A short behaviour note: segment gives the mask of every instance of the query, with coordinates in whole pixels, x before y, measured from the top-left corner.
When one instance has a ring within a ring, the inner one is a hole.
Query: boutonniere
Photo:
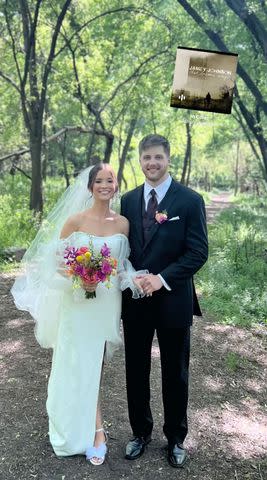
[[[166,210],[162,211],[164,212],[159,212],[157,211],[155,215],[156,222],[160,224],[161,224],[167,221],[168,219],[168,215]]]
[[[166,221],[170,221],[179,220],[180,218],[179,216],[173,217],[169,219],[168,220],[168,215],[166,210],[162,211],[164,212],[159,212],[157,211],[155,215],[155,219],[157,223],[162,224],[166,222]]]

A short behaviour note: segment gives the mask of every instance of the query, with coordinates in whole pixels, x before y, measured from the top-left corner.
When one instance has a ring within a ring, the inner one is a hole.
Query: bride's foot
[[[96,430],[95,436],[94,445],[93,447],[89,447],[86,451],[86,459],[90,461],[91,464],[96,465],[100,465],[104,463],[107,450],[106,441],[107,443],[107,436],[103,428],[101,428]]]

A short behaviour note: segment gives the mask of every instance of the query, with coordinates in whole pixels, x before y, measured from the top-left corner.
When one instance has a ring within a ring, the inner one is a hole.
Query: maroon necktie
[[[143,220],[144,238],[145,242],[146,242],[150,232],[150,230],[155,223],[156,222],[155,217],[156,212],[158,207],[158,204],[156,196],[156,192],[153,188],[150,192],[150,198],[148,202],[147,209],[144,215]]]

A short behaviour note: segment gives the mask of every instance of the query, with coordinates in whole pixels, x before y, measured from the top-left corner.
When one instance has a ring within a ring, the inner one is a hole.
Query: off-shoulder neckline
[[[117,236],[121,236],[127,239],[128,241],[128,237],[125,234],[121,233],[116,233],[111,235],[103,236],[99,236],[94,234],[88,233],[90,232],[78,231],[73,231],[68,237],[62,238],[60,239],[62,240],[66,240],[72,236],[73,235],[79,233],[86,235],[89,237],[99,238],[104,239],[113,237]]]

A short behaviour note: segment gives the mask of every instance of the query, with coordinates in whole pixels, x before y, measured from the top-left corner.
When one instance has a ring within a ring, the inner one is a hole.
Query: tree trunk
[[[122,182],[123,181],[126,192],[128,189],[128,184],[126,179],[123,174],[122,178]]]
[[[183,169],[181,177],[180,183],[185,184],[186,184],[186,176],[189,165],[190,158],[191,154],[191,137],[190,126],[189,122],[186,122],[187,143],[186,148],[185,156],[184,158]]]
[[[31,2],[24,0],[19,2],[5,2],[4,12],[7,29],[7,34],[11,47],[14,61],[13,70],[16,70],[18,87],[15,82],[11,82],[20,95],[22,111],[26,128],[29,134],[29,138],[32,168],[32,180],[30,198],[30,208],[36,212],[42,212],[43,208],[42,187],[42,164],[41,160],[42,148],[43,119],[49,75],[51,71],[53,61],[55,57],[55,52],[57,41],[63,21],[72,0],[65,0],[64,5],[60,9],[53,31],[47,58],[46,62],[39,71],[40,56],[36,53],[36,45],[38,18],[43,0],[38,0]],[[20,46],[22,41],[16,33],[16,39],[13,34],[11,22],[13,15],[13,9],[16,13],[16,17],[21,14],[24,49]],[[17,12],[14,6],[16,3],[20,3]],[[11,6],[12,16],[10,14],[10,3],[15,3]],[[25,58],[23,63],[22,54]],[[17,57],[19,52],[20,58]]]
[[[238,138],[237,143],[236,161],[235,166],[235,183],[234,196],[236,196],[238,191],[239,179],[239,149],[240,143]]]
[[[136,174],[136,172],[130,159],[129,162],[131,169],[133,177],[135,183],[135,187],[139,186],[138,185]]]
[[[34,136],[31,132],[30,137],[30,146],[32,169],[31,182],[30,205],[30,209],[36,212],[42,212],[43,210],[42,182],[41,158],[42,146],[42,135],[41,130],[38,136]]]
[[[111,152],[112,154],[112,149],[113,145],[114,137],[111,133],[110,135],[106,136],[106,146],[104,158],[104,163],[108,163],[110,162]]]
[[[95,130],[97,126],[97,119],[95,118],[93,129],[93,131],[91,135],[88,151],[87,156],[87,162],[88,166],[92,165],[93,164],[91,160],[94,146],[96,133]]]
[[[188,186],[189,185],[191,170],[192,163],[191,158],[191,147],[190,150],[188,161],[188,166],[187,173],[186,182],[186,186]]]
[[[136,117],[135,119],[130,120],[130,124],[126,140],[123,149],[122,154],[119,160],[119,167],[117,176],[119,188],[121,187],[121,183],[123,178],[123,172],[130,144],[135,128],[137,121]]]
[[[64,175],[66,183],[66,189],[70,185],[68,172],[67,170],[66,153],[66,144],[67,136],[66,131],[64,135],[63,148],[61,149],[63,165]]]
[[[246,4],[245,0],[225,0],[228,6],[234,11],[236,15],[238,15],[241,21],[246,25],[250,32],[256,39],[261,48],[264,55],[265,59],[267,59],[267,31],[264,26],[264,25],[255,14],[253,11],[250,11]]]
[[[239,107],[241,113],[249,128],[253,134],[256,139],[260,149],[263,163],[263,167],[265,171],[265,175],[264,176],[266,181],[267,175],[267,157],[266,142],[263,130],[259,122],[259,119],[256,119],[246,107],[240,98],[238,93],[237,86],[235,86],[235,90],[237,94],[236,97],[236,101]]]
[[[49,152],[49,148],[47,143],[45,143],[44,146],[43,154],[42,171],[42,177],[43,181],[46,181],[47,175],[47,167]]]

